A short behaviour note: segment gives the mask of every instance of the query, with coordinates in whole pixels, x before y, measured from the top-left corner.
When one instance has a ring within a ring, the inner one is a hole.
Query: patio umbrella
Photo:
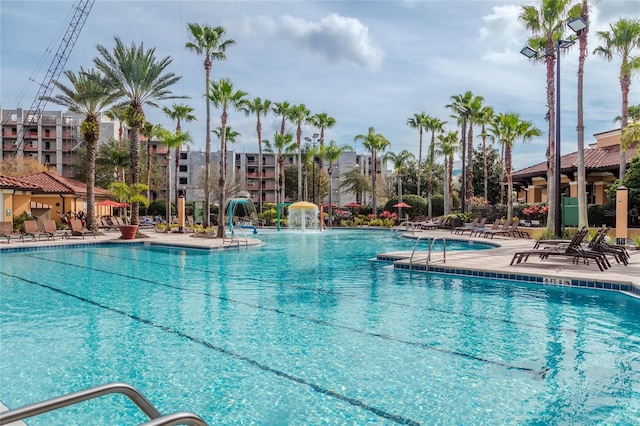
[[[347,204],[343,207],[350,208],[360,208],[361,206],[361,205],[355,202],[352,202]]]
[[[392,206],[395,208],[410,208],[413,207],[403,202],[401,202],[394,205]]]
[[[103,206],[118,207],[122,207],[121,203],[108,199],[103,201],[102,201],[95,204],[97,206]]]

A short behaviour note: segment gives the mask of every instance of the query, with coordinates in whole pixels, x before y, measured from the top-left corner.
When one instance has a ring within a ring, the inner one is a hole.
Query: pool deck
[[[628,266],[618,264],[609,256],[612,267],[602,272],[593,262],[588,265],[572,263],[571,259],[559,256],[541,260],[536,256],[531,256],[528,261],[514,265],[510,265],[514,252],[521,250],[533,249],[535,240],[498,236],[491,239],[452,234],[449,230],[434,229],[406,232],[401,235],[408,238],[443,238],[447,240],[466,240],[497,245],[494,249],[467,251],[448,251],[444,262],[442,251],[433,252],[429,266],[441,271],[445,269],[455,273],[486,276],[490,273],[506,275],[526,276],[543,277],[544,283],[563,285],[569,280],[596,283],[602,282],[626,284],[635,287],[635,296],[640,295],[640,250],[629,249],[630,258]],[[44,239],[34,241],[28,240],[24,242],[13,240],[8,244],[4,241],[0,242],[0,252],[10,249],[104,243],[167,245],[195,249],[214,250],[237,249],[239,243],[217,238],[195,238],[193,233],[159,233],[152,229],[144,229],[140,231],[147,237],[133,240],[120,240],[120,232],[101,232],[96,236],[74,237],[67,239],[57,238],[53,241]],[[383,253],[388,257],[398,259],[395,263],[400,268],[408,269],[411,252]],[[427,252],[416,252],[413,263],[425,267]],[[248,246],[257,246],[262,244],[261,240],[249,238],[247,242]],[[244,240],[239,247],[245,248]]]

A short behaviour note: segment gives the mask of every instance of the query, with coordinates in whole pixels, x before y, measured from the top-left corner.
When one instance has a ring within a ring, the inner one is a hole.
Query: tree
[[[181,124],[183,122],[190,122],[198,120],[193,113],[193,108],[187,105],[174,103],[171,108],[163,107],[163,111],[167,116],[176,121],[176,134],[178,134],[182,131]],[[178,203],[178,177],[180,154],[180,149],[181,143],[176,146],[173,146],[175,158],[174,161],[174,201],[177,207]],[[167,159],[167,167],[170,167],[170,154]],[[167,193],[167,201],[169,204],[169,193]],[[184,140],[187,141],[192,141],[191,137]]]
[[[276,115],[281,117],[281,125],[280,134],[284,136],[285,132],[286,120],[288,117],[291,106],[286,100],[282,102],[277,102],[273,104],[272,111]]]
[[[226,130],[229,110],[239,111],[246,107],[247,98],[246,100],[247,92],[234,89],[233,85],[229,79],[223,78],[216,82],[212,81],[207,96],[214,106],[221,109],[220,153],[219,199],[217,238],[224,238],[224,217],[226,201],[226,190],[225,186],[226,174],[226,157],[227,153],[226,136]]]
[[[114,89],[121,101],[120,106],[127,106],[125,115],[127,124],[130,128],[131,181],[133,186],[139,183],[139,130],[145,121],[144,106],[158,107],[157,101],[179,98],[173,95],[169,89],[174,84],[182,78],[166,70],[172,62],[170,56],[158,61],[155,56],[155,49],[145,49],[143,44],[137,45],[133,43],[128,47],[124,45],[120,39],[115,37],[116,45],[112,52],[101,45],[97,47],[100,57],[94,59],[95,66],[104,74],[110,86]],[[132,224],[138,224],[139,204],[136,200],[132,206]]]
[[[482,126],[480,135],[482,139],[482,163],[483,167],[482,171],[483,181],[483,191],[485,200],[489,200],[488,189],[488,170],[489,164],[487,160],[486,133],[486,126],[495,120],[495,116],[493,108],[489,106],[484,106],[476,117],[476,123]],[[475,170],[474,175],[475,177]]]
[[[547,230],[559,236],[560,230],[555,230],[555,212],[556,195],[560,188],[555,188],[555,175],[561,171],[555,169],[555,135],[556,131],[555,112],[555,68],[556,56],[559,52],[556,45],[563,37],[565,22],[566,17],[575,17],[579,15],[582,8],[581,4],[570,5],[571,0],[542,0],[539,8],[529,5],[522,6],[521,12],[518,18],[533,34],[529,41],[529,45],[536,50],[541,50],[546,53],[538,59],[546,64],[546,87],[548,111],[546,115],[549,125],[548,129],[547,166],[547,196],[550,205],[547,223]]]
[[[451,96],[452,103],[445,106],[454,112],[451,118],[455,118],[461,127],[461,139],[460,143],[461,147],[462,173],[462,187],[461,191],[462,205],[462,211],[465,212],[466,206],[466,189],[467,151],[467,143],[466,139],[467,135],[467,126],[469,122],[470,106],[473,96],[472,92],[468,91],[463,94]]]
[[[361,200],[363,199],[362,195],[365,193],[371,192],[371,182],[366,175],[363,174],[360,168],[355,167],[350,170],[341,174],[341,179],[340,188],[344,190],[347,193],[353,194],[356,198]]]
[[[369,127],[367,134],[359,134],[354,137],[354,141],[362,141],[364,147],[369,150],[371,154],[372,170],[372,175],[371,179],[372,185],[372,205],[374,218],[377,216],[377,202],[376,189],[377,167],[377,154],[385,151],[391,144],[384,135],[375,132],[375,127]]]
[[[430,117],[424,112],[414,114],[414,116],[407,119],[407,125],[412,128],[418,129],[419,133],[419,148],[417,164],[417,184],[416,195],[421,196],[421,172],[422,158],[423,136],[423,132],[426,126],[427,121]]]
[[[640,105],[630,105],[628,108],[628,122],[633,120],[634,121],[640,121]],[[614,123],[618,123],[622,120],[622,116],[616,116],[613,121]]]
[[[621,57],[621,62],[619,78],[622,96],[621,129],[623,132],[628,123],[628,96],[630,88],[632,74],[640,68],[640,57],[632,57],[631,55],[635,49],[640,48],[640,19],[630,19],[622,18],[610,26],[610,31],[598,31],[597,34],[603,44],[597,47],[594,51],[595,54],[599,54],[609,61],[611,61],[614,55]],[[623,180],[626,169],[626,150],[621,145],[620,154],[619,179]]]
[[[167,167],[166,172],[166,217],[168,222],[171,223],[171,204],[169,195],[171,182],[170,177],[170,162],[171,150],[178,148],[183,144],[191,142],[193,137],[187,132],[183,132],[178,129],[173,133],[163,128],[159,128],[157,135],[164,145],[167,147],[166,160]],[[179,204],[176,200],[176,206]],[[176,182],[177,180],[177,173],[176,175]],[[176,191],[177,193],[177,186]]]
[[[489,131],[492,138],[505,146],[505,168],[507,180],[507,218],[513,217],[513,188],[511,158],[512,147],[514,142],[519,139],[526,141],[536,136],[540,136],[541,132],[530,122],[521,120],[518,114],[510,113],[500,113],[494,122],[490,124]]]
[[[453,208],[453,166],[454,154],[459,148],[457,132],[450,132],[443,134],[437,136],[439,152],[445,157],[445,172],[444,205],[444,213],[449,214]]]
[[[106,188],[108,184],[114,181],[123,182],[127,180],[126,170],[130,165],[130,154],[128,145],[124,145],[116,139],[110,138],[107,142],[99,145],[96,157],[96,186]]]
[[[95,215],[95,197],[94,193],[95,183],[96,151],[100,128],[99,116],[105,109],[117,99],[118,95],[115,91],[110,90],[108,83],[100,73],[93,69],[86,71],[81,67],[77,74],[68,70],[63,73],[72,85],[68,86],[58,81],[53,82],[54,86],[61,92],[53,97],[44,97],[45,100],[67,107],[70,111],[85,115],[80,130],[81,136],[86,148],[86,176],[87,208],[86,227],[94,231],[98,228]]]
[[[406,150],[404,150],[398,153],[389,152],[385,155],[385,159],[391,161],[393,165],[393,169],[396,176],[397,183],[398,201],[400,203],[402,203],[402,178],[405,167],[409,159],[413,159],[414,155]],[[402,209],[400,206],[398,209],[398,218],[402,217]]]
[[[265,117],[271,110],[271,101],[267,99],[263,100],[259,97],[257,97],[252,100],[249,100],[246,104],[247,107],[245,112],[248,114],[254,114],[256,117],[256,130],[258,141],[258,151],[259,155],[258,162],[259,190],[258,195],[258,213],[262,213],[262,203],[263,191],[262,187],[263,171],[262,139],[262,128],[261,117]]]
[[[43,172],[49,172],[56,173],[55,168],[38,162],[37,159],[29,157],[21,157],[17,156],[11,158],[11,161],[4,161],[0,162],[0,175],[12,177],[23,176]],[[86,167],[86,160],[83,166]]]
[[[147,150],[146,151],[146,176],[145,183],[147,187],[147,196],[150,200],[151,197],[150,192],[151,168],[151,162],[152,152],[151,154],[152,139],[157,137],[159,131],[163,128],[159,125],[154,125],[146,121],[140,130],[140,134],[145,137]],[[168,163],[166,167],[169,167]],[[167,200],[168,198],[168,192],[167,194]]]
[[[435,148],[436,133],[441,134],[444,130],[445,122],[437,118],[428,116],[425,122],[425,128],[431,132],[431,137],[427,159],[428,186],[427,195],[427,204],[428,216],[432,217],[432,203],[431,201],[433,193],[433,171],[436,153]]]
[[[308,123],[311,113],[304,104],[299,104],[291,107],[288,111],[288,118],[295,123],[297,127],[296,134],[296,139],[298,154],[298,192],[297,196],[299,200],[303,200],[302,187],[302,149],[301,145],[302,131],[301,127],[303,123]]]
[[[276,192],[278,196],[277,204],[284,202],[285,196],[285,175],[283,153],[287,153],[294,152],[296,148],[296,144],[293,141],[293,135],[289,133],[282,134],[274,133],[274,141],[272,144],[269,140],[264,140],[267,152],[277,153],[278,178],[276,182]]]
[[[500,156],[500,151],[491,143],[483,148],[474,149],[474,179],[473,183],[477,193],[481,193],[486,186],[486,195],[484,199],[491,204],[497,204],[500,200],[502,171],[503,165]],[[487,166],[486,170],[487,174],[486,179],[483,173],[484,166],[483,161],[485,158],[487,161]]]
[[[142,183],[137,183],[129,184],[122,182],[114,182],[110,184],[108,189],[112,192],[119,201],[123,203],[130,204],[131,208],[131,216],[126,214],[127,223],[131,225],[136,225],[138,224],[133,222],[133,204],[142,204],[146,207],[149,203],[149,200],[142,194],[147,191],[148,187]]]
[[[483,118],[483,110],[482,112],[484,98],[480,96],[471,96],[468,105],[468,129],[467,146],[466,150],[468,159],[465,174],[466,172],[466,196],[467,204],[474,197],[473,176],[473,150],[474,152],[473,143],[474,140],[473,135],[473,128],[475,123]]]
[[[330,116],[326,113],[319,113],[310,117],[309,122],[311,125],[319,130],[319,143],[322,147],[324,143],[325,134],[325,130],[331,128],[335,126],[336,122],[335,118]],[[323,172],[324,168],[323,160],[320,156],[319,160],[319,164],[320,176]],[[318,184],[318,194],[320,191],[321,179],[318,179],[317,186]]]
[[[328,165],[327,169],[329,186],[328,205],[328,223],[331,228],[332,225],[332,176],[334,163],[339,160],[343,153],[351,150],[351,146],[345,145],[339,146],[333,139],[328,144],[320,146],[318,152],[319,157],[327,161]]]
[[[211,206],[210,197],[211,188],[210,181],[211,145],[211,132],[210,99],[208,95],[210,86],[210,76],[213,60],[226,60],[226,49],[236,43],[233,39],[223,40],[226,30],[222,27],[211,27],[205,24],[201,25],[193,23],[188,23],[189,34],[191,41],[186,43],[185,47],[199,55],[204,55],[205,83],[206,117],[205,144],[205,177],[204,182],[205,212],[203,224],[204,228],[209,227],[209,214]]]

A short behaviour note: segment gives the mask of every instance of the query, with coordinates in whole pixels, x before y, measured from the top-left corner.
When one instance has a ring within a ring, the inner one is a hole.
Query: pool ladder
[[[208,426],[206,422],[196,414],[187,412],[179,412],[163,416],[138,390],[128,384],[116,382],[87,389],[6,411],[0,413],[0,425],[7,424],[76,404],[105,395],[115,393],[121,394],[127,397],[141,409],[151,420],[140,426],[166,426],[175,425]]]
[[[431,259],[431,255],[434,243],[439,240],[443,240],[443,263],[446,263],[446,239],[443,237],[437,237],[433,238],[422,236],[416,239],[410,259],[409,269],[413,271],[413,259],[418,245],[421,240],[426,239],[430,239],[429,245],[428,252],[426,260],[426,267],[425,272],[428,272],[429,263]]]

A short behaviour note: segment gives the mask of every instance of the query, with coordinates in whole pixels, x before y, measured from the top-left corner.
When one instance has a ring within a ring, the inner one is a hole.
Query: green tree
[[[326,161],[328,166],[327,168],[329,188],[328,203],[328,223],[331,228],[332,224],[332,176],[334,165],[344,153],[351,150],[351,146],[345,145],[340,146],[332,139],[330,142],[319,147],[318,152],[318,156]]]
[[[474,150],[474,179],[473,183],[477,193],[481,193],[481,189],[486,190],[484,199],[493,204],[497,204],[500,200],[502,170],[503,166],[500,157],[500,152],[492,143],[487,146]],[[486,178],[484,175],[484,166],[483,161],[487,159]]]
[[[163,128],[160,128],[157,133],[158,137],[167,148],[166,161],[167,166],[166,171],[166,217],[168,222],[171,223],[171,204],[169,195],[170,191],[170,160],[171,150],[178,148],[183,144],[191,142],[192,138],[189,132],[183,132],[177,128],[175,132],[171,132]],[[177,173],[175,179],[177,182]],[[178,202],[176,201],[175,205],[177,206]],[[177,191],[177,185],[175,189]]]
[[[247,107],[245,112],[248,114],[254,114],[256,117],[256,130],[258,141],[258,152],[259,156],[258,161],[258,184],[258,213],[262,213],[262,205],[263,191],[262,187],[263,171],[263,157],[262,152],[263,148],[262,139],[262,128],[261,117],[265,117],[271,111],[271,101],[267,99],[263,100],[259,97],[257,97],[252,100],[249,100],[246,104]]]
[[[145,137],[146,141],[146,156],[145,177],[146,175],[145,183],[147,187],[147,196],[149,199],[151,198],[150,191],[151,171],[152,147],[152,140],[157,137],[159,132],[162,128],[162,126],[153,124],[146,121],[140,129],[140,134]]]
[[[534,127],[532,123],[521,119],[518,114],[510,113],[500,113],[489,127],[489,132],[492,138],[505,146],[505,169],[507,180],[507,217],[513,217],[513,191],[512,168],[512,148],[515,141],[519,139],[526,141],[541,134],[540,130]]]
[[[96,186],[103,188],[107,188],[110,183],[114,181],[125,182],[127,178],[125,171],[130,167],[130,154],[128,145],[124,145],[114,138],[110,138],[107,142],[99,145],[97,150],[96,161]]]
[[[208,95],[210,88],[210,77],[213,60],[221,61],[226,59],[226,49],[236,43],[233,39],[223,40],[226,32],[223,27],[213,27],[203,24],[188,23],[189,36],[191,40],[185,45],[186,49],[204,56],[205,84],[206,116],[205,145],[205,175],[204,180],[205,212],[203,224],[205,228],[209,227],[209,214],[211,207],[210,197],[211,189],[210,177],[211,137],[211,128],[210,99]]]
[[[296,140],[298,156],[297,164],[298,168],[298,191],[297,196],[299,201],[303,199],[302,186],[302,148],[301,144],[302,132],[302,124],[308,123],[311,113],[303,103],[298,105],[295,105],[290,108],[287,115],[290,120],[295,123],[297,128],[296,133]]]
[[[170,87],[182,78],[166,70],[172,62],[170,56],[158,61],[155,55],[155,49],[145,49],[143,44],[137,45],[133,43],[128,47],[124,45],[120,39],[115,37],[116,45],[112,52],[101,45],[97,47],[100,57],[94,59],[95,66],[104,74],[110,86],[114,89],[121,101],[120,105],[126,106],[126,121],[130,129],[131,181],[134,186],[139,183],[139,164],[140,150],[139,135],[140,127],[145,123],[145,114],[143,108],[147,106],[157,107],[157,101],[178,98],[171,93]],[[133,202],[131,216],[132,224],[138,224],[139,202]]]
[[[445,158],[444,201],[444,214],[449,214],[453,209],[453,165],[455,152],[459,149],[458,136],[457,132],[450,132],[443,134],[437,136],[438,142],[438,152]]]
[[[289,133],[282,134],[274,133],[274,140],[272,144],[269,140],[264,140],[266,152],[277,153],[278,178],[276,182],[276,192],[278,196],[277,204],[284,202],[285,198],[285,171],[283,154],[288,153],[295,152],[296,146],[295,142],[293,142],[293,135]]]
[[[433,195],[433,171],[435,162],[436,152],[435,148],[436,146],[436,134],[440,134],[444,132],[444,126],[446,122],[434,117],[428,117],[425,123],[426,125],[426,129],[431,132],[431,137],[427,159],[428,186],[427,189],[427,204],[428,216],[432,218],[432,204],[431,200]]]
[[[82,67],[77,74],[71,71],[65,71],[64,74],[70,82],[70,87],[58,81],[53,82],[54,86],[61,92],[53,97],[45,97],[45,100],[67,107],[70,111],[84,115],[80,130],[81,136],[86,148],[86,177],[87,201],[87,228],[94,230],[98,228],[95,215],[95,197],[94,193],[95,183],[96,153],[100,127],[99,116],[107,107],[117,99],[117,93],[111,90],[101,74],[93,69],[86,71]]]
[[[594,50],[594,53],[602,56],[610,62],[614,55],[620,57],[621,61],[619,78],[622,96],[621,127],[621,131],[628,125],[628,98],[631,82],[631,77],[633,73],[640,69],[640,57],[633,57],[632,54],[636,49],[640,48],[640,19],[630,19],[622,18],[610,26],[610,31],[598,31],[597,34],[603,43]],[[619,179],[624,179],[626,167],[626,150],[621,145],[620,154]]]
[[[402,197],[402,179],[408,160],[413,159],[414,155],[407,150],[402,150],[400,153],[389,152],[385,155],[385,159],[392,162],[394,174],[395,174],[397,183],[397,189],[398,201],[399,203],[403,202]],[[398,207],[398,217],[400,218],[402,214],[402,209]]]
[[[468,129],[471,104],[474,97],[471,91],[467,91],[463,94],[455,95],[451,96],[452,103],[445,106],[455,112],[451,117],[456,119],[461,129],[461,135],[460,148],[462,164],[462,187],[461,191],[462,205],[462,211],[464,212],[466,208],[467,198],[466,190],[467,186],[466,182],[468,173],[466,172],[468,168],[467,163],[467,129]]]
[[[220,165],[219,188],[219,204],[218,215],[217,238],[224,238],[224,217],[226,201],[226,157],[227,153],[226,134],[226,130],[229,110],[233,110],[238,111],[246,108],[247,96],[247,92],[234,89],[233,85],[229,79],[223,78],[216,82],[212,81],[210,89],[207,96],[216,108],[221,108],[220,151]]]
[[[278,102],[274,103],[272,108],[272,112],[281,118],[281,125],[280,134],[283,135],[285,134],[286,121],[289,115],[289,111],[292,106],[286,100],[282,102]]]
[[[372,189],[371,186],[371,182],[367,176],[363,174],[360,168],[355,167],[341,174],[341,179],[340,188],[346,192],[354,195],[356,199],[363,200],[363,193],[370,193]]]
[[[193,108],[187,105],[174,103],[170,108],[165,106],[162,110],[169,118],[176,121],[176,128],[175,133],[178,134],[182,132],[181,122],[192,122],[197,120],[196,116],[193,113]],[[180,148],[182,144],[178,144],[177,146],[173,146],[174,152],[174,200],[176,207],[178,204],[178,177],[180,154]],[[167,159],[167,168],[169,168],[171,160],[170,153]],[[191,141],[193,138],[186,138],[184,143]],[[167,193],[167,201],[170,205],[169,198],[169,193]]]
[[[324,143],[325,134],[325,130],[332,128],[336,125],[336,121],[334,117],[329,116],[328,114],[323,112],[315,114],[310,117],[309,122],[313,127],[319,129],[319,137],[318,141],[321,147]],[[324,169],[323,159],[320,156],[319,161],[319,172],[320,176],[323,173]],[[321,192],[320,191],[321,179],[318,179],[317,183],[318,187],[317,193]],[[314,188],[313,191],[317,191]]]
[[[485,200],[489,199],[488,193],[489,163],[487,158],[486,133],[486,126],[494,120],[495,116],[493,108],[489,106],[485,106],[477,113],[475,120],[476,123],[481,126],[481,132],[479,136],[482,138],[482,158],[480,159],[474,159],[474,188],[478,187],[475,183],[475,176],[477,176],[480,171],[476,169],[476,161],[481,160],[483,181],[483,192]]]
[[[372,172],[371,183],[372,181],[372,208],[374,217],[377,217],[377,202],[376,189],[377,167],[377,154],[385,151],[391,144],[387,138],[383,135],[375,132],[375,127],[369,127],[367,134],[359,134],[354,137],[354,141],[362,141],[364,148],[369,150],[371,154]]]
[[[410,128],[418,129],[419,133],[419,147],[417,165],[417,183],[416,194],[421,197],[421,175],[422,159],[423,137],[423,133],[426,127],[428,119],[432,118],[424,112],[419,113],[415,113],[413,117],[408,118],[406,123]]]

